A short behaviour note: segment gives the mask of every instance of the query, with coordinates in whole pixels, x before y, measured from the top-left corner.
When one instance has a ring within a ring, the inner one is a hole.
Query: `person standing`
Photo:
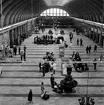
[[[21,62],[23,60],[24,52],[24,50],[21,50],[20,54]]]
[[[79,37],[77,40],[77,45],[79,45]]]
[[[33,95],[31,88],[28,95],[28,100],[31,104],[32,101]]]
[[[26,54],[26,46],[24,44],[24,51]]]
[[[91,45],[89,45],[89,51],[87,52],[91,53]]]
[[[14,49],[14,53],[16,57],[17,51],[17,46],[15,44]]]
[[[41,72],[41,66],[42,66],[41,62],[39,62],[39,72]]]
[[[53,89],[54,87],[54,77],[52,73],[50,78],[51,86]]]
[[[44,82],[41,82],[41,94],[45,93],[44,92]]]
[[[87,45],[86,50],[86,54],[88,54],[89,48]]]
[[[81,37],[80,42],[80,46],[83,46],[83,41]]]
[[[55,74],[57,64],[56,63],[55,61],[53,64],[53,74]]]
[[[94,48],[94,52],[97,52],[97,45],[95,45]]]
[[[17,53],[17,46],[15,46],[15,57]]]
[[[95,61],[97,61],[96,58],[92,61],[94,61],[93,66],[94,64],[94,70],[96,71],[97,62]]]
[[[45,75],[45,69],[46,69],[44,64],[43,63],[42,68],[43,78]]]
[[[26,61],[26,51],[24,51],[23,58],[24,56],[24,61]]]

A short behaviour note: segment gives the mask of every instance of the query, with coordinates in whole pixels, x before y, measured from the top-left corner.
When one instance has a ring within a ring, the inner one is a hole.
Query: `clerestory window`
[[[44,11],[39,15],[41,16],[69,16],[69,14],[64,10],[57,8],[50,8],[52,9],[48,9]]]

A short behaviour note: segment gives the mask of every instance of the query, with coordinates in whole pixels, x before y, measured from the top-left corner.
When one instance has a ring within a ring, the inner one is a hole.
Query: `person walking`
[[[44,92],[44,88],[45,90],[44,86],[44,82],[41,82],[41,94],[45,93]]]
[[[33,94],[31,88],[28,95],[28,102],[31,103],[32,102]]]
[[[54,77],[52,73],[50,78],[51,86],[53,89],[54,87]]]
[[[94,64],[93,62],[94,68],[95,72],[96,70],[97,63],[96,60],[97,62],[96,58],[93,60]]]

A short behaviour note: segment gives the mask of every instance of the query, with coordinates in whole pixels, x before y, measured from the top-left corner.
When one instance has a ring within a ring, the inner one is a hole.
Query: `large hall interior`
[[[104,105],[104,0],[0,0],[0,105]]]

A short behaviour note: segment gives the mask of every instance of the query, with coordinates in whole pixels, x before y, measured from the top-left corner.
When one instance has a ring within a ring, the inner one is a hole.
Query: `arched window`
[[[50,8],[52,9],[48,9],[44,11],[39,15],[41,16],[69,16],[69,14],[65,11],[61,9],[57,8]]]

